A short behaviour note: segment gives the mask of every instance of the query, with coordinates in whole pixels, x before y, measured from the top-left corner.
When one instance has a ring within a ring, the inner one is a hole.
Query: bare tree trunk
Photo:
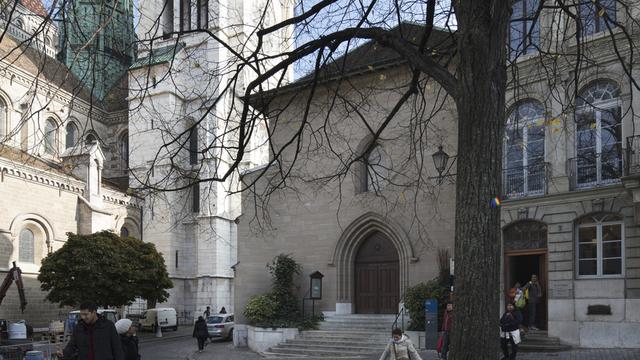
[[[495,360],[498,353],[499,292],[500,244],[500,210],[491,206],[491,200],[500,195],[501,183],[502,140],[504,128],[506,73],[506,34],[510,13],[510,2],[501,0],[481,1],[455,1],[456,13],[459,23],[458,40],[459,64],[457,68],[458,88],[457,104],[458,116],[458,148],[456,193],[455,266],[456,283],[455,294],[455,320],[452,337],[451,359]]]
[[[157,302],[154,298],[153,300],[147,300],[147,309],[151,309],[156,308]]]

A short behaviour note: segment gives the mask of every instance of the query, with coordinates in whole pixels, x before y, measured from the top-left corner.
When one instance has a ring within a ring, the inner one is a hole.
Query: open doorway
[[[542,297],[537,307],[536,326],[543,330],[547,330],[547,318],[548,314],[547,299],[547,261],[546,250],[539,251],[514,252],[505,254],[505,290],[508,291],[517,281],[524,287],[530,280],[532,275],[536,274],[542,289]],[[523,313],[525,324],[530,325],[529,316],[529,311],[525,308]]]

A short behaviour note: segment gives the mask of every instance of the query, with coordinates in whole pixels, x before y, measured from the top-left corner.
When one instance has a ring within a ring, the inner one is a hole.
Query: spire
[[[60,51],[58,58],[83,82],[85,86],[96,98],[103,100],[110,91],[126,73],[135,55],[134,49],[133,8],[130,0],[115,0],[111,1],[98,0],[70,1],[64,2],[60,30]]]

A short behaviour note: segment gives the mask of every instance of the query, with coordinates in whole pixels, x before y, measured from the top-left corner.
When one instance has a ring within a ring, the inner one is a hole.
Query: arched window
[[[504,251],[517,251],[537,249],[543,249],[547,248],[547,225],[541,222],[528,220],[523,220],[510,225],[504,229],[503,233],[504,245]]]
[[[22,30],[25,30],[24,25],[24,23],[22,19],[21,18],[17,18],[15,21],[15,23],[16,27],[17,27]]]
[[[85,141],[85,143],[88,145],[95,143],[97,140],[96,136],[92,133],[90,133],[86,136]]]
[[[129,237],[129,233],[130,234],[128,229],[124,226],[123,226],[120,231],[120,236],[123,237]]]
[[[124,169],[128,169],[129,167],[129,139],[128,132],[124,132],[121,136],[119,141],[120,145],[120,153],[122,161],[122,168]]]
[[[513,108],[508,117],[505,137],[503,187],[505,196],[512,197],[544,194],[546,187],[545,164],[545,130],[544,107],[538,101],[528,100],[519,103]]]
[[[389,178],[390,164],[390,159],[389,157],[381,145],[377,144],[368,152],[365,159],[366,173],[366,191],[379,191],[383,189],[387,183]]]
[[[574,185],[578,188],[617,182],[622,174],[622,138],[620,88],[616,83],[609,81],[597,81],[582,91],[576,100],[576,156],[575,163],[572,167],[575,173]]]
[[[577,222],[577,229],[576,233],[577,237],[577,275],[580,277],[590,277],[619,276],[623,274],[624,224],[621,216],[609,214],[597,214],[592,216],[585,216]]]
[[[45,41],[44,41],[46,46],[51,46],[51,38],[47,36],[46,38],[45,36]]]
[[[6,103],[3,98],[0,97],[0,136],[4,136],[6,134],[8,113],[8,107]]]
[[[71,122],[67,124],[66,129],[66,134],[65,139],[66,149],[72,148],[73,147],[77,144],[78,134],[78,127],[72,122]]]
[[[198,139],[199,134],[198,133],[198,125],[194,123],[191,127],[189,131],[189,164],[193,165],[198,163],[198,152],[199,148]]]
[[[19,238],[19,262],[24,263],[35,263],[35,239],[34,234],[30,229],[26,229],[26,228],[20,231]]]
[[[57,151],[57,127],[56,122],[52,119],[47,119],[45,126],[45,135],[44,141],[45,149],[45,153],[51,155],[55,155]]]

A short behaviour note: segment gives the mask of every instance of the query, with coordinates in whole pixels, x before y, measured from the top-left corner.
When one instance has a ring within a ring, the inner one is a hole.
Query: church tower
[[[91,0],[87,1],[65,1],[61,13],[61,22],[59,32],[60,43],[58,59],[66,65],[98,99],[103,100],[109,92],[126,74],[135,54],[134,47],[135,36],[133,24],[133,0]]]

